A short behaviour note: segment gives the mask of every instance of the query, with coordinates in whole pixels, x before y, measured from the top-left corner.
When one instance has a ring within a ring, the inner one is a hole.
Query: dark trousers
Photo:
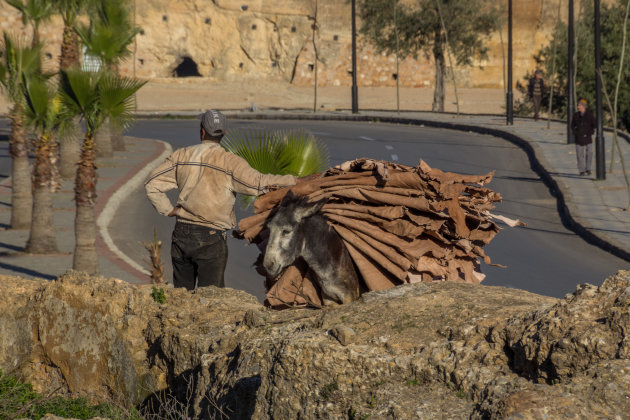
[[[179,222],[177,222],[172,235],[171,255],[173,268],[173,281],[174,287],[184,287],[191,290],[212,285],[219,287],[224,287],[224,275],[228,254],[226,232],[212,229],[207,227]]]
[[[541,109],[542,96],[535,95],[533,96],[532,96],[534,112],[534,117],[536,121],[539,117],[540,107]]]

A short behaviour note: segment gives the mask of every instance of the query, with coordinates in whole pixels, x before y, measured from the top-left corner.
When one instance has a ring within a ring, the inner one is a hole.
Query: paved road
[[[507,141],[489,136],[470,134],[455,131],[387,124],[372,124],[345,122],[289,121],[230,121],[230,129],[266,128],[273,129],[305,128],[316,134],[328,147],[333,165],[362,156],[390,160],[415,166],[421,157],[430,165],[445,170],[472,174],[485,173],[496,169],[495,179],[489,186],[503,195],[504,201],[497,208],[496,212],[511,217],[519,218],[527,223],[527,228],[504,229],[486,249],[493,261],[508,266],[504,269],[483,265],[483,271],[488,275],[483,284],[515,287],[542,294],[560,297],[574,290],[575,285],[586,282],[599,285],[606,276],[619,269],[628,267],[628,263],[588,244],[572,232],[564,228],[556,210],[556,201],[530,167],[525,153]],[[126,201],[119,211],[111,233],[118,246],[136,261],[146,260],[146,253],[139,243],[151,238],[153,226],[157,226],[160,237],[166,248],[163,255],[170,278],[169,246],[173,220],[157,215],[140,190]],[[254,246],[246,246],[244,242],[232,239],[229,244],[230,254],[226,280],[228,286],[246,290],[261,298],[263,293],[262,278],[250,267],[259,252]],[[128,132],[131,136],[157,138],[168,141],[176,148],[197,143],[198,122],[194,120],[144,120],[139,122]],[[236,213],[239,218],[246,216],[249,212],[240,210]]]

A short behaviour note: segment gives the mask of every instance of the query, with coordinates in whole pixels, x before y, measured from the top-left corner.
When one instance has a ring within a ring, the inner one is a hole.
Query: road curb
[[[233,118],[257,120],[310,120],[333,121],[378,122],[412,125],[420,125],[435,128],[440,128],[471,132],[495,136],[506,140],[522,149],[527,154],[531,169],[539,175],[557,201],[557,208],[564,225],[588,242],[626,261],[630,261],[630,252],[595,234],[579,223],[571,213],[570,205],[565,198],[565,194],[560,187],[557,182],[540,162],[534,146],[528,140],[513,133],[494,128],[467,124],[397,116],[354,115],[334,114],[310,114],[306,113],[280,114],[233,112],[225,111],[226,116]],[[623,134],[621,137],[628,139]]]
[[[110,196],[97,218],[97,226],[101,237],[104,243],[111,252],[121,260],[136,270],[150,276],[150,272],[125,254],[116,246],[109,233],[109,226],[121,204],[134,190],[143,184],[149,173],[169,156],[172,152],[172,148],[170,144],[161,140],[149,139],[161,144],[164,150],[154,159],[147,164],[120,187]]]

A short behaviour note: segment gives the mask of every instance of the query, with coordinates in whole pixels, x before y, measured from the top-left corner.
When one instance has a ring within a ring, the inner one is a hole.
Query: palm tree
[[[131,55],[130,46],[135,36],[139,33],[139,29],[133,26],[129,10],[125,0],[110,0],[101,2],[96,8],[89,25],[81,24],[76,26],[76,31],[85,47],[88,54],[98,58],[105,68],[118,74],[118,64]],[[113,150],[124,150],[125,148],[122,138],[122,128],[105,120],[101,129],[96,134],[96,144],[97,156],[107,157],[112,155]]]
[[[96,189],[97,175],[95,161],[95,133],[108,117],[125,127],[133,120],[132,112],[134,108],[133,94],[146,83],[134,79],[121,77],[108,72],[91,73],[73,69],[61,71],[60,84],[60,91],[63,108],[63,117],[67,119],[78,115],[86,122],[86,130],[76,174],[75,187],[76,214],[75,219],[75,246],[73,268],[91,274],[98,273],[98,261],[95,247],[96,233],[94,206],[96,199]]]
[[[27,47],[15,41],[5,32],[4,37],[4,50],[0,64],[0,81],[13,105],[8,116],[11,121],[10,146],[10,153],[12,160],[12,197],[11,228],[16,229],[26,229],[30,228],[31,218],[32,196],[28,155],[29,151],[23,116],[24,108],[24,80],[29,78],[34,74],[41,73],[41,63],[40,58],[41,46]]]
[[[313,134],[305,130],[278,131],[253,130],[245,131],[232,131],[221,141],[221,145],[224,149],[241,157],[247,161],[251,167],[265,174],[290,174],[298,177],[302,177],[322,172],[329,168],[329,157],[327,148],[323,143],[317,140]],[[253,202],[253,197],[242,196],[240,201],[245,208]]]
[[[58,148],[55,133],[61,122],[60,117],[60,105],[59,98],[55,90],[48,82],[49,78],[41,74],[37,74],[30,78],[25,78],[24,88],[25,104],[25,115],[27,124],[33,128],[36,134],[32,177],[33,187],[33,197],[31,231],[25,250],[30,253],[41,254],[58,252],[53,221],[53,210],[52,197],[59,187],[59,175],[57,167],[58,155]]]
[[[40,44],[39,35],[39,25],[49,19],[53,13],[53,1],[47,0],[26,0],[25,4],[22,0],[6,0],[8,4],[17,9],[21,12],[24,25],[31,24],[33,28],[32,47],[34,47]]]
[[[80,43],[78,35],[74,30],[76,23],[77,16],[91,8],[95,8],[96,0],[55,0],[54,5],[54,9],[57,14],[61,15],[64,23],[63,35],[59,61],[59,66],[60,70],[66,70],[78,64],[80,60]],[[63,132],[59,133],[60,153],[59,164],[59,172],[64,179],[71,179],[74,175],[76,171],[76,165],[79,158],[80,148],[80,141],[82,134],[80,126],[76,120],[73,125],[69,124],[67,128]]]

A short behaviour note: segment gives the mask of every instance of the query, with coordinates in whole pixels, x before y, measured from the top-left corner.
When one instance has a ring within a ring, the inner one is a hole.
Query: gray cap
[[[227,121],[225,115],[218,111],[214,110],[208,110],[199,116],[201,120],[201,124],[204,129],[209,136],[215,137],[224,136],[227,126]]]

